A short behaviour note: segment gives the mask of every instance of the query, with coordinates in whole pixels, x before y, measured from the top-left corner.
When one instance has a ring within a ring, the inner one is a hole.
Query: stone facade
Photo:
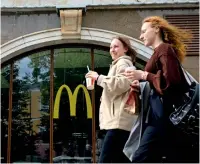
[[[168,4],[172,3],[174,4],[181,3],[197,3],[200,1],[196,0],[155,0],[85,0],[83,1],[77,0],[38,0],[2,0],[1,2],[1,6],[4,7],[40,7],[59,6],[63,6],[71,8],[81,7],[85,7],[88,5],[96,6],[97,5],[122,5],[141,4]]]
[[[112,1],[96,0],[97,1],[91,0],[84,1],[74,0],[58,0],[60,1],[52,0],[48,0],[48,2],[43,0],[2,0],[1,7],[2,5],[2,12],[1,19],[2,23],[1,32],[1,44],[4,44],[12,40],[25,35],[45,30],[49,30],[61,27],[61,22],[58,11],[63,7],[67,9],[75,9],[77,5],[83,10],[81,27],[94,28],[111,31],[127,35],[136,39],[139,39],[140,32],[141,22],[146,16],[155,15],[161,16],[168,15],[198,15],[199,11],[198,7],[193,7],[198,4],[198,0],[172,0],[168,1],[164,0],[158,2],[153,0],[149,1],[145,0],[116,0]],[[184,62],[185,67],[199,82],[199,56],[188,56]],[[157,4],[161,5],[162,10],[158,8]],[[181,7],[173,7],[180,4],[183,6]],[[78,26],[80,35],[80,21]],[[148,5],[151,5],[151,8],[147,8]],[[166,8],[164,6],[170,4]],[[143,5],[141,9],[139,5]],[[191,4],[191,7],[187,6]],[[137,6],[132,5],[136,4]]]
[[[155,15],[163,16],[169,14],[179,15],[181,14],[185,15],[192,14],[198,14],[198,9],[192,10],[194,9],[181,10],[183,9],[177,10],[136,10],[130,9],[122,10],[118,9],[114,10],[99,10],[91,9],[86,12],[82,17],[82,27],[97,28],[121,33],[138,39],[140,32],[141,23],[142,19],[146,17],[146,16]],[[27,34],[31,33],[55,28],[61,28],[60,22],[60,18],[57,14],[55,9],[50,11],[34,11],[36,12],[31,11],[27,12],[23,11],[19,12],[2,12],[1,19],[2,23],[1,32],[2,33],[1,40],[1,44],[8,42],[8,41]]]

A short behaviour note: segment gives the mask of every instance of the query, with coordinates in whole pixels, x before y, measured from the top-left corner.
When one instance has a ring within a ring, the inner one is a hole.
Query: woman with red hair
[[[161,153],[164,148],[166,150],[165,154],[167,158],[167,162],[193,162],[194,158],[189,157],[190,140],[182,133],[177,131],[169,121],[169,115],[173,110],[172,105],[174,104],[178,105],[181,101],[181,95],[188,90],[188,84],[180,66],[179,61],[182,62],[186,54],[186,48],[185,41],[189,41],[192,37],[190,33],[187,31],[182,30],[170,24],[164,19],[160,17],[156,16],[152,16],[144,19],[142,24],[141,31],[140,39],[143,41],[145,46],[152,47],[154,51],[153,54],[146,64],[144,71],[140,70],[130,70],[125,72],[124,75],[130,79],[139,80],[144,80],[149,82],[155,94],[162,98],[163,105],[162,109],[150,109],[149,120],[145,127],[144,131],[142,135],[141,140],[139,147],[135,153],[132,162],[160,162],[163,154]]]

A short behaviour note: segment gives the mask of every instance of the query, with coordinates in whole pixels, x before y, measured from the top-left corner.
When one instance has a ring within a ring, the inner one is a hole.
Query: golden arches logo
[[[60,100],[63,89],[66,89],[69,97],[70,109],[70,116],[76,116],[76,108],[77,96],[80,89],[82,88],[85,94],[86,103],[87,109],[87,118],[92,118],[92,106],[90,96],[88,92],[88,91],[85,86],[81,84],[76,87],[74,91],[74,93],[72,93],[71,89],[66,85],[65,84],[63,85],[59,88],[57,93],[56,95],[54,107],[54,118],[58,118],[59,116],[59,110]]]

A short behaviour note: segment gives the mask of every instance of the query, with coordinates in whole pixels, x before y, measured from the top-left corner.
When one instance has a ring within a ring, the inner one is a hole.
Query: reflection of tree
[[[11,155],[11,162],[22,161],[34,161],[33,156],[37,155],[36,150],[35,141],[41,137],[45,142],[49,142],[49,117],[46,111],[42,118],[41,125],[42,126],[44,125],[48,127],[44,129],[44,133],[36,134],[33,128],[33,122],[31,114],[31,96],[30,87],[35,84],[42,80],[41,88],[43,96],[41,100],[43,104],[48,105],[49,99],[49,73],[46,73],[41,65],[45,65],[43,64],[49,65],[50,62],[43,58],[43,63],[41,64],[41,62],[33,59],[33,62],[30,61],[29,68],[34,68],[32,74],[27,74],[23,77],[20,75],[19,70],[23,65],[18,64],[21,62],[17,62],[14,64],[13,77],[13,90],[12,97],[13,95],[12,107],[13,105],[12,114],[12,138],[11,146],[12,144]],[[8,82],[10,77],[10,71],[8,70],[3,72],[1,76],[4,77],[4,88],[2,88],[1,96],[3,97],[1,103],[1,108],[2,120],[1,124],[2,134],[2,143],[3,150],[2,154],[6,159],[7,147],[7,140],[6,136],[7,132],[8,121],[9,87],[5,88],[6,82]],[[29,154],[30,159],[31,160],[27,159]]]
[[[10,71],[9,67],[5,67],[4,69],[3,67],[1,71],[1,157],[4,157],[1,160],[2,163],[6,162],[7,154],[7,148],[8,126],[8,116],[9,94],[9,85]],[[3,81],[2,79],[4,79],[4,82],[2,82]]]
[[[12,121],[12,133],[11,131],[12,137],[12,143],[11,141],[12,146],[11,157],[11,161],[17,161],[21,160],[25,161],[26,159],[26,155],[29,154],[33,154],[35,150],[34,144],[30,141],[32,141],[31,130],[32,125],[30,117],[29,118],[30,114],[28,110],[28,106],[30,101],[29,89],[28,87],[30,83],[28,74],[26,77],[22,79],[19,78],[19,68],[16,63],[14,66],[13,75],[13,95],[12,93],[13,98]]]
[[[78,94],[77,100],[77,117],[71,117],[70,115],[68,93],[65,91],[63,91],[60,104],[60,119],[54,119],[54,150],[56,151],[56,155],[62,154],[63,150],[66,149],[68,153],[70,149],[69,142],[73,143],[76,137],[72,133],[82,133],[79,141],[77,141],[78,148],[80,152],[79,155],[83,154],[80,150],[84,150],[85,146],[85,139],[83,136],[83,134],[87,134],[88,139],[91,143],[91,120],[87,119],[85,98],[82,90],[80,90]],[[26,75],[23,79],[29,86],[33,85],[38,84],[41,94],[41,98],[40,100],[41,104],[40,115],[41,115],[39,124],[40,132],[34,135],[34,140],[42,140],[42,144],[43,143],[49,144],[50,126],[49,116],[50,94],[50,58],[49,51],[43,51],[29,56],[30,62],[28,66],[32,71],[30,76]],[[69,52],[70,49],[63,49],[56,55],[56,49],[54,55],[55,59],[54,80],[54,100],[58,90],[61,85],[66,84],[71,88],[73,92],[76,87],[80,84],[84,82],[85,78],[85,73],[87,72],[86,65],[90,63],[90,53],[89,49],[83,53],[82,49],[73,49],[73,52]],[[46,156],[40,161],[45,162],[49,162],[49,151],[47,147],[46,152]],[[100,61],[101,57],[96,56],[96,60]],[[105,62],[100,62],[107,65],[107,59],[106,58]],[[79,59],[81,54],[81,60]]]
[[[42,140],[41,148],[43,149],[47,149],[45,151],[45,158],[44,156],[42,160],[41,158],[41,162],[48,162],[49,160],[49,148],[45,148],[44,145],[45,144],[49,144],[50,126],[49,114],[50,110],[49,106],[50,102],[50,60],[49,51],[46,51],[38,53],[32,55],[29,57],[31,61],[28,65],[29,67],[33,69],[32,74],[31,84],[37,84],[39,85],[39,89],[41,93],[41,97],[40,101],[41,105],[40,112],[41,115],[40,120],[38,127],[40,130],[38,134],[36,134],[36,140]]]

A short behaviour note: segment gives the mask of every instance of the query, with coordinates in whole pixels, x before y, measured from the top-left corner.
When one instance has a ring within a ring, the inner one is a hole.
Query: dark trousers
[[[159,101],[155,101],[156,97],[153,95],[150,100],[154,99],[155,100],[150,102],[152,107],[150,111],[149,119],[148,123],[144,125],[144,131],[142,135],[140,144],[138,148],[132,161],[134,163],[158,163],[162,162],[167,163],[192,163],[199,162],[199,154],[198,147],[193,145],[192,143],[192,139],[180,131],[172,125],[169,121],[168,116],[164,117],[162,108],[161,107],[161,103],[159,106]],[[165,111],[170,109],[170,106],[164,105]]]
[[[160,163],[162,158],[163,152],[164,138],[164,131],[165,133],[163,118],[164,120],[163,105],[158,95],[152,90],[151,95],[149,100],[151,108],[147,117],[148,117],[148,123],[145,123],[144,127],[143,128],[144,130],[141,139],[139,147],[135,153],[134,157],[132,161],[134,163],[141,163],[139,162],[146,163]]]
[[[193,141],[195,141],[192,137],[185,134],[180,130],[176,128],[172,125],[169,125],[167,131],[168,133],[166,134],[164,142],[165,142],[165,151],[166,161],[164,162],[171,163],[199,163],[199,142],[197,143]]]
[[[127,131],[119,129],[110,129],[112,130],[108,130],[106,133],[103,144],[101,151],[99,162],[100,163],[128,163],[130,162],[128,158],[124,155],[123,150],[125,144],[129,136],[130,131]]]
[[[162,134],[160,133],[160,129],[154,126],[148,125],[145,129],[143,135],[141,139],[141,142],[139,147],[135,153],[135,155],[132,162],[135,163],[141,163],[139,162],[146,163],[159,163],[161,162],[162,154]]]

